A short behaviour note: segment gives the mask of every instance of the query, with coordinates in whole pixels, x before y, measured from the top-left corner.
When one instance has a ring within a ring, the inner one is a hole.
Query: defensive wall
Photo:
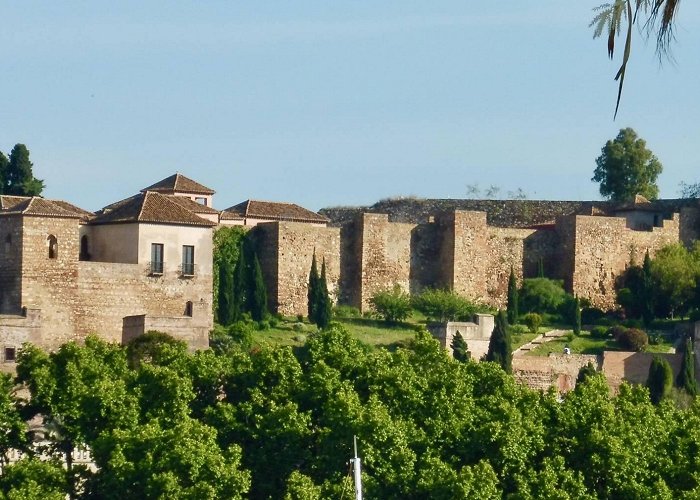
[[[392,221],[390,214],[352,212],[352,220],[343,220],[340,227],[321,227],[292,222],[260,223],[254,230],[272,309],[285,314],[305,314],[307,306],[307,286],[312,257],[315,250],[319,265],[326,260],[329,289],[336,302],[368,310],[370,298],[379,291],[398,285],[411,294],[417,294],[427,287],[447,287],[474,300],[502,308],[506,301],[508,276],[512,267],[518,279],[537,276],[540,264],[546,277],[563,280],[567,291],[590,300],[594,306],[606,309],[614,307],[616,280],[632,262],[640,263],[647,251],[652,255],[665,245],[697,236],[699,217],[697,208],[683,206],[681,213],[663,213],[656,226],[642,229],[630,228],[630,218],[612,216],[603,211],[605,204],[580,203],[575,207],[580,211],[597,211],[600,215],[560,215],[554,222],[526,227],[502,227],[489,224],[489,212],[456,210],[413,219],[419,222]],[[572,202],[566,202],[565,208],[570,210]]]

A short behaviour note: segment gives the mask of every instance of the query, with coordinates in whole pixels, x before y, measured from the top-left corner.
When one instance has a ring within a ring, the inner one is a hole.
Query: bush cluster
[[[612,335],[622,348],[631,350],[636,352],[643,351],[649,343],[648,335],[642,330],[635,328],[626,328],[622,326],[615,326],[609,330],[611,330]]]

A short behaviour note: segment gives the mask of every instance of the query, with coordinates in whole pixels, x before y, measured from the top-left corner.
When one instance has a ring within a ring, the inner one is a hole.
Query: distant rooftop
[[[177,197],[164,195],[153,191],[147,191],[113,204],[107,207],[92,220],[91,224],[104,224],[137,222],[201,226],[212,226],[217,224],[200,217],[177,202],[172,200]]]
[[[321,223],[327,223],[329,219],[324,216],[295,204],[291,203],[262,201],[258,200],[247,200],[228,208],[222,212],[222,219],[247,218],[286,221],[291,221]]]
[[[141,190],[141,192],[152,191],[167,193],[171,194],[177,192],[207,195],[213,195],[215,191],[179,173],[176,173],[152,185]]]
[[[51,200],[40,197],[4,196],[0,196],[0,214],[17,214],[35,216],[57,217],[87,219],[94,214],[62,200]]]

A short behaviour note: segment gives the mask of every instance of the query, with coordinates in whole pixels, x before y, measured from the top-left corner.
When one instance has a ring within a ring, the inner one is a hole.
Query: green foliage
[[[495,326],[490,339],[488,351],[485,360],[494,362],[500,365],[506,373],[512,373],[512,354],[510,333],[507,327],[507,321],[505,313],[501,309],[496,317]]]
[[[5,155],[1,150],[0,152],[0,195],[4,194],[4,190],[6,185],[7,170],[9,165],[9,161]]]
[[[413,307],[432,320],[441,322],[450,321],[471,320],[477,311],[477,306],[465,298],[450,290],[438,289],[426,289],[418,296],[413,298]]]
[[[517,281],[512,265],[511,268],[508,282],[507,301],[507,315],[508,323],[512,325],[516,323],[519,316],[519,301]]]
[[[466,362],[470,361],[471,357],[471,353],[468,349],[467,344],[460,332],[457,332],[453,338],[450,346],[452,350],[452,355],[455,360],[461,362]]]
[[[226,326],[230,324],[234,319],[236,315],[234,308],[233,291],[233,270],[228,260],[223,260],[218,266],[219,272],[218,276],[217,315],[217,320],[219,324]]]
[[[656,253],[650,264],[654,288],[656,292],[656,298],[657,314],[661,316],[677,313],[682,314],[687,313],[693,305],[697,303],[696,292],[700,276],[700,246],[697,242],[690,251],[680,243],[665,246]]]
[[[691,338],[687,338],[684,346],[683,359],[681,369],[676,380],[676,385],[687,392],[691,396],[696,396],[698,391],[695,373],[695,359],[693,346],[693,342]]]
[[[3,472],[0,476],[0,490],[2,497],[11,500],[65,500],[69,490],[62,464],[57,460],[42,460],[32,457],[26,457],[10,465],[3,466]]]
[[[590,362],[588,362],[587,365],[583,366],[579,371],[576,381],[577,385],[581,384],[585,382],[589,379],[597,374],[597,371],[594,365]]]
[[[257,255],[253,254],[253,270],[252,281],[253,285],[250,294],[250,305],[249,310],[254,321],[261,321],[268,315],[267,302],[267,293],[262,273],[262,269]]]
[[[7,463],[9,451],[13,449],[18,450],[23,449],[27,441],[26,436],[27,426],[18,409],[17,401],[14,394],[14,385],[11,377],[7,374],[2,373],[0,376],[0,466],[4,466]]]
[[[600,183],[600,191],[601,195],[614,201],[629,201],[634,199],[635,195],[639,194],[650,200],[658,198],[659,191],[655,181],[663,168],[660,162],[646,146],[646,142],[637,136],[636,132],[630,128],[621,129],[615,140],[607,141],[596,161],[596,167],[592,181]]]
[[[580,300],[577,296],[575,299],[574,305],[573,328],[573,332],[576,336],[581,334],[582,321],[581,320],[581,307]]]
[[[524,279],[519,295],[519,302],[522,310],[526,312],[547,313],[557,313],[562,304],[565,302],[567,295],[563,288],[563,282],[544,278]]]
[[[636,352],[643,351],[649,343],[648,335],[643,331],[636,328],[614,327],[612,330],[612,334],[615,339],[623,349],[631,350]]]
[[[173,357],[187,352],[187,344],[181,340],[177,340],[167,333],[156,331],[149,331],[141,335],[136,337],[129,341],[126,348],[127,361],[130,368],[138,368],[143,363],[150,363],[161,364]]]
[[[320,277],[318,272],[316,255],[314,250],[308,282],[307,299],[307,308],[309,321],[315,323],[317,302],[318,298],[318,290]]]
[[[29,159],[29,152],[24,144],[16,144],[12,150],[9,157],[9,163],[5,169],[3,193],[8,195],[27,196],[39,196],[44,188],[44,184],[42,180],[37,179],[33,176],[32,167],[33,165]]]
[[[344,305],[336,305],[333,309],[333,317],[341,319],[350,319],[363,317],[358,308],[350,306]]]
[[[328,292],[326,270],[325,258],[323,259],[321,272],[316,293],[316,303],[315,312],[316,316],[315,321],[319,328],[324,329],[329,326],[332,318],[332,303]]]
[[[673,385],[673,373],[670,364],[665,360],[655,355],[650,366],[647,386],[649,390],[651,402],[657,405],[670,394],[671,389]]]
[[[523,316],[522,320],[524,324],[528,327],[531,333],[538,333],[539,328],[542,324],[543,320],[541,315],[537,313],[528,313]]]
[[[370,303],[374,309],[386,322],[393,323],[399,322],[405,320],[410,314],[412,310],[411,297],[402,289],[400,285],[395,284],[393,289],[379,292],[370,298]]]
[[[605,326],[595,326],[591,328],[590,332],[590,336],[597,339],[602,339],[607,338],[610,336],[609,331],[611,329]]]
[[[234,286],[233,282],[236,264],[238,262],[246,232],[241,226],[235,226],[229,227],[221,226],[213,233],[213,261],[214,295],[217,299],[215,313],[217,320],[220,324],[227,325],[234,321],[238,314],[234,309]],[[223,302],[224,311],[220,312]]]

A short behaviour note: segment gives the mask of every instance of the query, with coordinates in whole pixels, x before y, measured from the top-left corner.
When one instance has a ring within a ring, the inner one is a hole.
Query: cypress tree
[[[656,405],[660,403],[663,399],[667,397],[673,384],[673,373],[668,361],[655,355],[650,366],[647,386],[649,389],[651,402]]]
[[[319,328],[324,329],[330,324],[332,317],[332,305],[328,291],[327,286],[326,269],[325,258],[324,258],[320,277],[318,283],[316,297],[316,309],[315,313],[316,317],[316,323]]]
[[[229,260],[223,260],[219,266],[219,278],[217,319],[219,324],[227,326],[233,321],[235,315],[233,309],[234,304],[233,297],[233,273]]]
[[[518,292],[517,281],[514,272],[512,265],[508,282],[507,309],[507,318],[509,324],[516,324],[519,315]]]
[[[462,362],[468,362],[471,358],[471,354],[469,350],[466,342],[459,331],[455,334],[450,345],[453,354],[453,358],[457,361]]]
[[[686,338],[685,350],[680,371],[676,380],[677,387],[685,390],[690,396],[697,396],[697,385],[695,375],[695,362],[693,348],[693,343],[691,338]]]
[[[5,178],[5,186],[4,194],[24,196],[33,196],[40,195],[44,187],[43,181],[34,178],[32,171],[32,164],[29,158],[29,152],[24,144],[16,144],[11,152]]]
[[[308,283],[307,300],[308,300],[307,304],[308,318],[311,323],[316,323],[316,313],[315,315],[316,308],[319,279],[315,250],[312,259],[312,263]]]
[[[643,322],[646,326],[650,325],[654,318],[654,286],[652,272],[651,259],[647,250],[643,263],[642,270],[642,275],[640,295],[639,299]]]
[[[238,321],[242,318],[242,314],[246,311],[247,301],[247,295],[248,287],[246,255],[245,247],[242,245],[233,273],[233,278],[231,316],[231,321]]]
[[[495,321],[495,326],[490,339],[488,351],[486,357],[486,361],[492,361],[497,363],[508,373],[512,373],[512,354],[510,334],[507,327],[507,319],[504,311],[500,310],[499,311]]]
[[[5,190],[6,182],[7,170],[9,165],[9,161],[5,155],[0,150],[0,195],[4,194]]]
[[[266,289],[259,260],[255,252],[253,255],[253,264],[252,269],[253,273],[252,286],[250,297],[250,310],[253,321],[262,321],[267,315],[267,296]]]
[[[581,313],[580,300],[578,296],[576,296],[574,301],[574,305],[573,332],[576,336],[581,334]]]

